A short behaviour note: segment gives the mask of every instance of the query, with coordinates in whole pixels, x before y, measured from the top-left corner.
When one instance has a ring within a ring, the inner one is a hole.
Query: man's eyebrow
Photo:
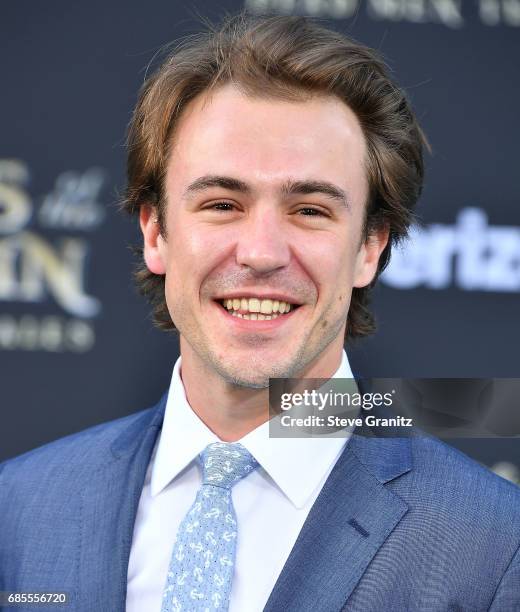
[[[281,190],[282,195],[286,197],[293,195],[310,195],[316,193],[320,193],[341,203],[345,208],[350,209],[350,205],[347,195],[344,190],[330,182],[315,180],[288,180],[282,185]],[[227,176],[213,175],[205,175],[194,180],[185,190],[184,195],[186,197],[209,188],[216,187],[247,194],[253,193],[253,189],[245,182],[235,178]]]
[[[250,194],[252,190],[247,183],[231,177],[214,175],[205,175],[194,180],[185,190],[184,195],[186,197],[209,188],[218,187],[229,190]]]
[[[328,182],[315,180],[303,180],[301,181],[287,181],[282,187],[282,193],[287,196],[294,195],[308,195],[316,193],[320,193],[325,195],[332,199],[336,200],[342,204],[345,208],[350,209],[350,205],[347,195],[344,190],[333,184]]]

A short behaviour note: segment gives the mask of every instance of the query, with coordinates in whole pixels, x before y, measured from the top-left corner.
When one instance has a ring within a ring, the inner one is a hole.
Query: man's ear
[[[369,285],[376,273],[380,256],[387,244],[389,239],[389,227],[385,227],[370,234],[367,239],[362,245],[356,257],[356,262],[353,286],[360,288]]]
[[[150,272],[159,275],[165,274],[166,270],[163,250],[164,244],[164,240],[160,233],[157,211],[156,207],[145,204],[141,206],[139,214],[140,225],[143,235],[143,254],[145,262]]]

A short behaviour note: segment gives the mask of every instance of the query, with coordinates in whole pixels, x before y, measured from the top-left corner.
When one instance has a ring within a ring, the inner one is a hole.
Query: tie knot
[[[240,480],[258,467],[258,463],[245,447],[238,443],[228,443],[219,442],[208,445],[200,455],[203,472],[203,484],[216,486],[229,489]]]

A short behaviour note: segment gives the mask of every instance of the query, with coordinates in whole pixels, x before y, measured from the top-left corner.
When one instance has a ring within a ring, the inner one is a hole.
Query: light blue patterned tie
[[[203,472],[203,483],[196,496],[194,503],[180,524],[170,563],[161,612],[210,612],[216,610],[228,610],[229,600],[234,569],[237,533],[237,523],[230,490],[238,481],[258,467],[258,463],[240,443],[217,443],[209,444],[199,457]]]

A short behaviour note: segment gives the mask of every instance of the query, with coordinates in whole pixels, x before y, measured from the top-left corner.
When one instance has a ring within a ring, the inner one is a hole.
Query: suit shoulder
[[[457,449],[435,437],[426,435],[420,435],[412,439],[413,464],[419,479],[433,486],[441,497],[443,493],[448,496],[454,495],[469,496],[484,509],[492,510],[498,499],[515,513],[520,520],[520,487],[496,474],[486,467]]]

